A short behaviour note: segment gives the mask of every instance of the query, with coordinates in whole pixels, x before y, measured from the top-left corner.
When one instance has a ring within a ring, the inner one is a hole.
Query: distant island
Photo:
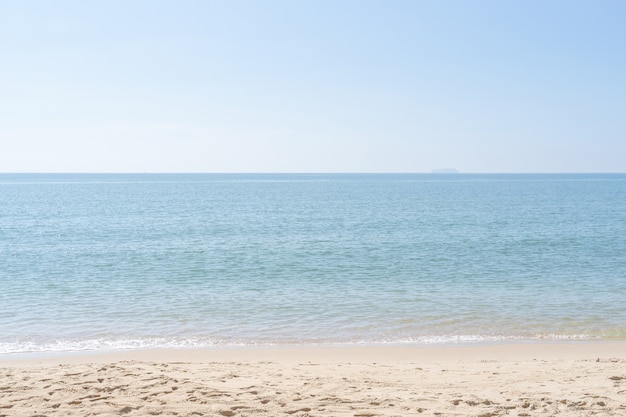
[[[459,173],[459,171],[455,169],[451,168],[443,168],[439,169],[436,169],[431,171],[431,173],[432,173],[443,174],[441,173],[448,174]]]

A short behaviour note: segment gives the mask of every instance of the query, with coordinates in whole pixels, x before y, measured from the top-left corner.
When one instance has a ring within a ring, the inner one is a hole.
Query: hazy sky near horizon
[[[0,172],[426,172],[440,168],[455,168],[462,172],[626,172],[626,1],[460,1],[275,0],[171,1],[65,1],[0,0]]]

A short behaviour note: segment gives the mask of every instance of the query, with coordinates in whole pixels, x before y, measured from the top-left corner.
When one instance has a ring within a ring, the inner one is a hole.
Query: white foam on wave
[[[0,342],[0,354],[27,353],[83,352],[96,351],[137,350],[143,349],[162,348],[177,348],[181,349],[208,348],[219,346],[221,343],[205,338],[137,338],[103,339],[75,340],[58,340],[38,343],[31,341]],[[234,346],[239,345],[243,346],[244,344],[231,343]]]
[[[105,338],[82,340],[67,340],[61,339],[42,342],[24,341],[0,342],[0,355],[17,354],[47,354],[77,352],[117,351],[126,350],[161,349],[203,349],[235,347],[239,348],[252,347],[331,345],[352,345],[356,346],[379,345],[439,345],[534,341],[592,340],[600,338],[596,336],[584,335],[543,334],[529,337],[513,336],[473,335],[438,335],[398,338],[358,340],[331,340],[325,339],[297,340],[221,340],[205,337],[155,338],[127,338],[109,339]]]

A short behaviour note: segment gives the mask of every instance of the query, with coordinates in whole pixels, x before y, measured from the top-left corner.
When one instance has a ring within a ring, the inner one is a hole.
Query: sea
[[[157,348],[202,348],[323,345],[421,345],[559,341],[626,340],[626,174],[0,174],[0,351],[1,355]]]

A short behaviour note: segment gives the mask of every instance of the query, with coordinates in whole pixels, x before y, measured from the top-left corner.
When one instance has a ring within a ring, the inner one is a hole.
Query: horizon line
[[[203,171],[199,172],[189,171],[0,171],[0,175],[415,175],[419,174],[428,175],[543,175],[562,175],[566,174],[575,175],[596,175],[619,174],[626,174],[626,171],[556,171],[552,172],[538,171],[499,171],[467,172],[462,171],[450,172],[441,172],[435,170],[431,171],[321,171],[317,172],[313,171],[305,171],[301,172],[295,171],[242,171],[238,172],[230,171],[223,172],[217,171]]]

